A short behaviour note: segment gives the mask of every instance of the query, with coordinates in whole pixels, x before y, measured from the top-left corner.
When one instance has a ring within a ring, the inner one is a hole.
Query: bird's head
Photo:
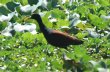
[[[25,17],[24,20],[25,21],[27,21],[29,19],[34,19],[38,21],[42,21],[41,18],[42,17],[38,14],[34,14],[36,13],[33,14],[30,16]]]
[[[38,14],[33,14],[32,13],[31,18],[37,20],[41,19],[40,15]]]
[[[23,20],[24,22],[30,19],[34,19],[38,21],[40,21],[41,17],[39,14],[34,14],[36,13],[32,14],[31,16],[26,16]]]

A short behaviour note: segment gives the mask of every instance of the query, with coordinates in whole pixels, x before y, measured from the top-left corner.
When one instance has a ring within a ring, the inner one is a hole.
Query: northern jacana
[[[75,37],[71,36],[66,33],[60,32],[62,31],[54,30],[50,29],[45,26],[42,20],[40,15],[38,14],[33,14],[32,13],[31,18],[36,20],[38,23],[41,31],[43,32],[44,36],[49,44],[53,45],[54,46],[63,48],[67,48],[67,46],[72,45],[78,45],[83,43],[83,41],[79,40]]]

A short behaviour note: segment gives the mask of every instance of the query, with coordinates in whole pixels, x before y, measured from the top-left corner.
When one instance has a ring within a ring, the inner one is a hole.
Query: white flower
[[[30,32],[32,33],[30,34],[34,34],[33,35],[38,33],[36,32],[38,31],[34,30]]]
[[[24,31],[25,29],[25,27],[24,26],[20,24],[16,24],[14,27],[14,30],[20,32]]]
[[[104,68],[98,68],[98,72],[110,72],[110,69]]]
[[[45,61],[46,59],[47,58],[42,58],[41,61]]]
[[[66,0],[62,0],[62,4],[66,3]]]
[[[20,9],[22,12],[28,12],[32,10],[31,6],[29,5],[24,5],[26,6],[21,6]]]
[[[47,0],[39,0],[38,4],[43,7],[47,9]]]
[[[110,15],[106,16],[105,15],[101,15],[100,17],[106,20],[109,20],[110,19]]]
[[[47,62],[48,67],[50,64],[50,62]]]
[[[32,33],[32,34],[36,34],[37,33],[36,30],[36,25],[34,24],[28,24],[22,25],[18,23],[16,23],[15,27],[14,25],[14,30],[20,32],[22,32],[26,30]]]
[[[26,61],[27,61],[27,58],[26,57],[22,57],[23,60]]]
[[[39,66],[37,65],[39,64],[34,64],[35,67]]]
[[[5,64],[4,66],[0,66],[0,69],[5,70],[7,68]]]
[[[88,31],[89,35],[95,38],[99,37],[101,35],[99,34],[95,31],[95,28],[87,28],[86,30]]]
[[[54,18],[50,19],[50,21],[51,23],[56,22],[57,22],[57,19],[55,18]]]
[[[21,68],[27,65],[25,64],[21,64],[19,67]]]
[[[11,22],[7,22],[8,26],[3,30],[2,30],[1,34],[5,36],[11,36],[13,35],[9,32],[12,30],[12,23]]]
[[[10,21],[13,16],[14,16],[15,12],[11,12],[13,13],[9,13],[8,16],[2,15],[0,15],[0,20],[1,22],[6,21],[8,21],[6,22]]]

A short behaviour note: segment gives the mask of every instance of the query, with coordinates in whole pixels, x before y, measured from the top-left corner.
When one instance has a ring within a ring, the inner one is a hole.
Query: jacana
[[[75,37],[71,36],[66,33],[60,32],[62,31],[54,30],[50,29],[45,26],[47,24],[44,24],[42,20],[40,15],[38,14],[33,14],[32,13],[31,18],[36,20],[38,22],[41,32],[43,32],[43,34],[46,39],[48,43],[54,46],[63,48],[67,48],[67,46],[72,45],[78,45],[83,43],[84,42],[80,40]]]

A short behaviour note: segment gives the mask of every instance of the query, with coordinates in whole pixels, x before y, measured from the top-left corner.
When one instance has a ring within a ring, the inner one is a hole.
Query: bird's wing
[[[53,30],[52,33],[52,35],[63,38],[74,40],[78,39],[77,38],[73,36],[68,35],[70,34],[65,33],[55,30]]]
[[[60,41],[58,42],[69,45],[74,44],[74,45],[78,45],[83,43],[84,42],[80,40],[73,36],[68,35],[70,34],[65,33],[55,30],[53,30],[51,34],[52,40],[55,40],[56,42]]]

